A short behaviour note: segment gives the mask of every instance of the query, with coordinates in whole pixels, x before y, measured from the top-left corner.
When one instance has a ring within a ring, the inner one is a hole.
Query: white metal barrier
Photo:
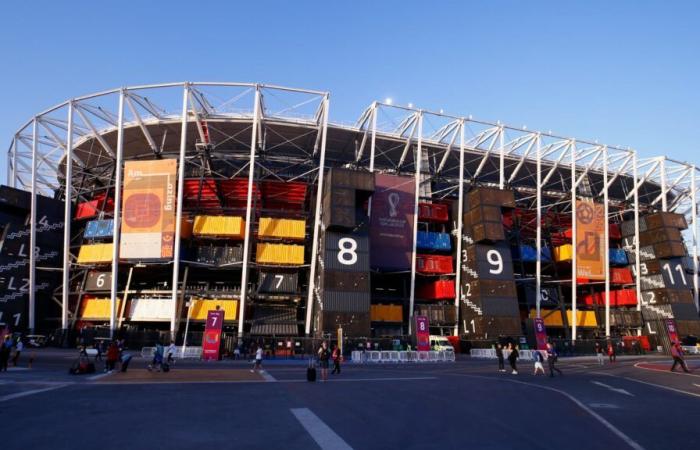
[[[470,349],[470,356],[476,358],[496,359],[496,353],[495,349]],[[533,360],[533,353],[537,350],[519,350],[519,359],[524,360]],[[503,349],[503,356],[507,359],[510,354],[510,350]],[[547,355],[545,351],[540,351],[542,354],[544,359],[547,359]]]
[[[700,354],[700,348],[697,346],[682,346],[683,351],[687,354]]]
[[[184,354],[181,346],[177,346],[172,358],[181,359],[201,359],[201,347],[193,347],[195,346],[185,347]],[[152,358],[155,353],[155,347],[143,347],[141,351],[141,356],[144,358]],[[164,350],[164,357],[167,357],[167,347]]]
[[[364,351],[351,351],[351,361],[354,363],[393,363],[416,362],[424,363],[425,362],[455,362],[455,353],[452,351]]]

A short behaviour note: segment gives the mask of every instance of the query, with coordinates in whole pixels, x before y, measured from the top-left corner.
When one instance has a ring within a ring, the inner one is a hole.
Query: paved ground
[[[466,358],[450,364],[400,365],[345,365],[342,374],[325,383],[306,383],[304,362],[266,361],[264,374],[251,374],[248,363],[222,362],[216,363],[178,362],[169,373],[147,373],[144,360],[134,359],[128,374],[72,376],[66,372],[74,357],[70,352],[46,351],[37,353],[31,370],[25,366],[0,375],[0,421],[4,427],[2,449],[135,448],[189,449],[199,446],[230,448],[342,449],[401,448],[555,449],[628,448],[664,449],[697,448],[700,443],[700,359],[688,359],[694,374],[670,373],[668,357],[620,358],[616,364],[599,367],[592,358],[564,359],[560,365],[565,374],[561,377],[532,376],[530,362],[522,362],[519,376],[496,372],[494,362]]]

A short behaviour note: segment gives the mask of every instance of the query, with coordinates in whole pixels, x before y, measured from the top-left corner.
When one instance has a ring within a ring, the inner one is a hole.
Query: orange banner
[[[604,263],[604,257],[607,244],[603,240],[606,223],[604,215],[604,206],[591,200],[576,200],[576,223],[577,227],[576,236],[576,251],[577,277],[593,280],[605,280]]]
[[[167,259],[173,256],[175,224],[175,196],[177,161],[172,159],[145,161],[129,161],[125,163],[125,171],[123,194],[120,249],[120,259]]]

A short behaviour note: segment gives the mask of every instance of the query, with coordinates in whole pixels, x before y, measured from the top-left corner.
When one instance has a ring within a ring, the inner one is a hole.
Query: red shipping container
[[[416,271],[421,273],[430,274],[448,274],[453,273],[453,262],[451,256],[431,255],[423,255],[420,254],[416,255],[417,260],[416,265]]]
[[[438,222],[445,222],[449,220],[449,216],[448,209],[447,205],[442,204],[428,203],[419,203],[418,207],[419,215],[419,220]]]
[[[610,282],[613,284],[632,284],[633,280],[631,271],[627,268],[610,268]]]
[[[601,299],[600,298],[600,294],[598,293],[594,293],[592,294],[585,294],[583,297],[583,301],[586,306],[594,306],[600,303]]]
[[[78,219],[82,219],[95,217],[102,209],[104,206],[104,212],[112,212],[114,209],[114,200],[110,197],[105,201],[106,194],[105,193],[94,195],[93,200],[77,204],[75,218]]]
[[[623,289],[621,290],[611,291],[611,295],[614,292],[615,294],[614,298],[611,296],[611,305],[618,306],[637,306],[637,297],[635,289]],[[615,300],[613,304],[613,299]]]
[[[421,286],[418,290],[418,297],[428,299],[454,299],[455,295],[455,284],[454,280],[435,280]]]
[[[616,223],[612,223],[610,224],[609,225],[609,238],[612,239],[621,239],[622,237],[621,232],[620,225]]]

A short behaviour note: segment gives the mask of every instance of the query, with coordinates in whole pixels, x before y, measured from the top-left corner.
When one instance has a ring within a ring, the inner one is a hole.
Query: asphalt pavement
[[[620,357],[617,363],[599,366],[593,358],[561,358],[562,377],[532,376],[532,362],[521,360],[518,375],[497,372],[495,361],[461,358],[455,363],[357,365],[346,362],[340,375],[329,375],[329,382],[307,383],[305,361],[264,361],[264,374],[251,373],[249,362],[220,362],[178,361],[169,373],[147,373],[145,360],[134,359],[127,374],[68,375],[68,368],[76,355],[71,351],[37,350],[31,369],[24,358],[20,367],[0,374],[0,415],[4,426],[2,449],[143,448],[191,449],[197,447],[217,448],[356,449],[402,448],[555,449],[674,449],[700,446],[700,359],[687,359],[695,373],[670,373],[668,356]]]

